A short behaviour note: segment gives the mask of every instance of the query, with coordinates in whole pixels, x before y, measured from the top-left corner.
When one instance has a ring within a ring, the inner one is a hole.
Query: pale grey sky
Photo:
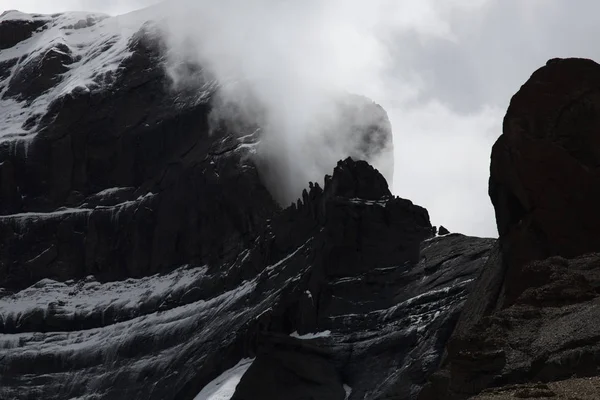
[[[144,7],[158,2],[161,0],[0,0],[0,10],[9,10],[13,9],[30,13],[40,13],[45,14],[68,11],[80,11],[99,12],[114,15],[118,15]]]
[[[600,30],[597,20],[600,10],[600,3],[595,0],[380,0],[307,0],[295,3],[292,18],[274,14],[285,22],[276,27],[296,29],[297,36],[318,34],[318,39],[327,42],[317,52],[292,54],[287,50],[286,60],[299,61],[292,63],[298,74],[298,62],[308,70],[315,67],[320,56],[326,60],[321,78],[331,79],[352,91],[367,95],[384,106],[391,118],[394,131],[396,165],[393,186],[394,193],[427,208],[434,225],[442,224],[451,230],[473,235],[496,236],[493,210],[487,194],[490,148],[501,132],[501,122],[511,97],[535,70],[551,58],[572,56],[600,59],[600,49],[595,42]],[[66,0],[62,1],[0,0],[0,9],[18,9],[22,11],[46,13],[70,10],[81,10],[120,14],[157,2],[150,0]],[[231,21],[243,25],[247,15],[262,19],[261,24],[269,27],[269,0],[257,0],[229,10],[229,16],[238,13]],[[183,11],[193,26],[198,11],[193,0],[180,0],[178,4],[191,6]],[[257,58],[279,49],[257,46]],[[309,46],[318,42],[303,37],[300,42]],[[267,38],[274,33],[266,30],[255,38]],[[232,5],[236,0],[213,0]],[[254,69],[264,64],[253,61]],[[321,19],[313,24],[310,18]],[[253,51],[243,54],[247,59]]]

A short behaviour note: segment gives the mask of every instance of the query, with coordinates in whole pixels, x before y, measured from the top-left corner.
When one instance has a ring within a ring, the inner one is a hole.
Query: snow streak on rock
[[[36,121],[46,113],[50,103],[74,91],[86,91],[106,89],[112,82],[116,71],[124,59],[131,55],[127,45],[132,37],[146,21],[144,13],[132,13],[124,16],[110,17],[106,15],[74,12],[49,16],[24,14],[16,11],[9,11],[0,16],[0,23],[5,24],[29,22],[37,22],[40,26],[31,37],[11,47],[0,52],[0,66],[8,69],[9,73],[4,76],[0,75],[0,140],[16,137],[31,138],[35,131],[30,121]],[[39,92],[34,91],[31,80],[40,80]],[[39,73],[50,74],[44,78],[49,82],[41,82]],[[52,69],[47,65],[56,65]],[[31,96],[26,95],[30,90]]]
[[[205,386],[202,390],[193,400],[230,400],[234,393],[237,385],[244,374],[252,364],[254,359],[242,359],[236,366],[224,372],[217,378]]]

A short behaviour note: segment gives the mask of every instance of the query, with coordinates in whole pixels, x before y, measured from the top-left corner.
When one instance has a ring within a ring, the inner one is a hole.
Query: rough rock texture
[[[38,134],[32,141],[7,140],[0,143],[0,260],[0,286],[9,289],[21,289],[45,278],[64,280],[94,275],[99,279],[117,279],[146,276],[190,262],[221,262],[246,246],[253,230],[278,207],[259,180],[257,171],[248,158],[254,138],[237,139],[240,132],[229,131],[227,136],[210,135],[209,116],[212,107],[206,100],[182,99],[181,93],[170,93],[168,80],[160,66],[160,54],[151,37],[142,32],[130,41],[128,48],[133,54],[124,61],[110,88],[74,92],[54,100],[41,120]],[[33,85],[27,64],[21,67],[13,76],[25,75],[24,80]],[[31,100],[36,96],[21,87],[19,93]],[[210,95],[210,83],[204,83],[205,97]],[[242,202],[236,192],[243,191],[247,195]],[[35,62],[36,67],[48,72],[44,64]],[[10,93],[13,77],[8,83],[6,95]]]
[[[188,66],[194,86],[174,90],[162,66],[163,52],[160,39],[153,23],[141,23],[130,14],[117,20],[85,14],[61,14],[45,17],[9,12],[0,16],[0,29],[16,30],[3,38],[0,54],[0,398],[15,399],[190,399],[243,359],[254,359],[240,382],[233,399],[414,399],[439,361],[476,276],[490,254],[496,240],[465,237],[456,233],[437,237],[425,209],[391,195],[384,177],[365,161],[341,160],[322,187],[311,183],[298,202],[283,211],[268,192],[253,157],[260,140],[260,125],[221,121],[214,115],[219,84],[209,79],[200,66]],[[355,114],[354,131],[364,156],[375,156],[389,138],[389,120],[381,127]],[[370,115],[385,115],[378,107]]]
[[[35,20],[8,20],[0,22],[0,50],[10,48],[23,41],[31,37],[34,33],[34,32],[43,28],[49,20],[49,18],[39,18]],[[4,11],[0,17],[0,18],[11,12],[9,11]]]
[[[277,214],[253,244],[232,262],[210,267],[190,266],[162,276],[102,284],[90,278],[79,283],[44,280],[26,290],[0,299],[3,332],[2,339],[2,396],[24,398],[43,392],[46,399],[94,394],[101,398],[192,398],[211,380],[244,357],[256,357],[241,383],[233,399],[301,399],[313,394],[317,399],[344,398],[343,383],[352,388],[350,399],[414,398],[439,359],[473,281],[494,243],[493,239],[468,238],[457,234],[434,238],[426,210],[388,193],[376,200],[342,196],[348,189],[342,184],[350,177],[369,176],[377,182],[379,175],[366,162],[341,161],[323,189],[315,185],[296,206]],[[312,332],[326,332],[313,338],[301,336]]]
[[[524,399],[547,400],[595,400],[600,398],[600,379],[596,377],[591,378],[577,378],[569,379],[557,382],[531,384],[511,385],[501,388],[488,390],[477,396],[473,397],[473,400],[503,400]]]
[[[490,195],[495,207],[500,238],[481,274],[447,345],[447,356],[420,395],[419,399],[465,399],[486,389],[503,386],[510,391],[510,385],[564,380],[574,376],[598,376],[600,372],[600,315],[597,310],[600,292],[600,239],[596,227],[600,221],[597,204],[600,200],[598,113],[600,82],[600,66],[591,60],[573,59],[555,59],[534,73],[512,100],[504,121],[503,133],[492,149]],[[526,397],[528,389],[517,396]]]
[[[492,149],[490,176],[490,195],[496,211],[498,228],[506,261],[509,265],[509,280],[515,284],[519,282],[517,270],[527,262],[556,255],[571,257],[600,250],[600,237],[597,233],[597,227],[600,223],[600,212],[597,206],[600,196],[600,136],[597,131],[600,127],[600,65],[586,59],[554,59],[535,72],[512,99],[504,120],[503,133]],[[522,288],[509,286],[507,288],[507,301],[511,302]]]

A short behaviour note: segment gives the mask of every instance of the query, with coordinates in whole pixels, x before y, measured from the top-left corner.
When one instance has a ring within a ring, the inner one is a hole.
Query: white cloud
[[[189,54],[200,58],[221,74],[243,75],[253,83],[255,92],[274,112],[282,138],[291,150],[286,156],[296,170],[303,168],[306,172],[292,178],[302,181],[321,173],[319,168],[312,170],[302,161],[309,159],[311,149],[299,145],[298,139],[307,135],[307,121],[327,107],[317,100],[325,89],[342,89],[368,96],[386,108],[393,125],[396,161],[393,183],[395,193],[429,209],[433,223],[446,225],[449,229],[475,235],[496,236],[493,210],[486,194],[491,145],[500,134],[502,118],[511,97],[534,71],[550,58],[573,56],[600,58],[594,39],[600,31],[597,21],[600,4],[594,0],[579,0],[576,8],[569,2],[558,0],[309,0],[302,1],[282,0],[179,0],[169,2],[169,8],[178,12],[176,29],[172,29],[176,44],[183,35],[193,38]],[[149,4],[151,0],[129,1],[101,0],[61,1],[0,0],[0,8],[16,8],[28,11],[50,12],[77,9],[118,13]]]
[[[160,0],[0,0],[0,12],[15,9],[23,12],[48,14],[53,13],[69,11],[81,11],[98,12],[113,15],[118,15],[160,2]]]

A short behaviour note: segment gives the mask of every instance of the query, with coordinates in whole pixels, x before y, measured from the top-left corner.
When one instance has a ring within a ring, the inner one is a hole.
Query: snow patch
[[[314,238],[310,237],[304,244],[300,246],[294,251],[276,263],[266,267],[265,269],[266,270],[270,278],[272,272],[276,269],[282,265],[288,260],[295,256],[300,250],[304,249],[307,244]]]
[[[94,196],[101,197],[109,196],[123,191],[132,189],[132,187],[115,187],[111,188],[105,189],[95,194]]]
[[[206,273],[207,267],[200,267],[192,268],[182,267],[164,275],[156,275],[138,279],[129,279],[122,281],[99,283],[91,276],[80,282],[63,283],[48,279],[43,279],[30,287],[12,295],[0,298],[0,315],[4,321],[10,317],[17,321],[20,317],[38,310],[56,315],[72,316],[76,315],[87,316],[110,307],[114,307],[123,312],[128,313],[139,309],[140,305],[155,299],[159,301],[173,292],[185,290],[195,284]]]
[[[254,359],[250,359],[243,359],[236,365],[230,369],[224,372],[218,377],[206,385],[194,399],[195,400],[229,400],[233,397],[236,388],[243,376],[253,363]]]
[[[344,383],[343,388],[346,394],[345,396],[345,400],[348,400],[352,392],[352,388],[349,386],[345,384]]]
[[[313,333],[303,334],[305,335],[299,335],[297,331],[294,332],[290,334],[290,336],[299,339],[306,340],[329,337],[331,336],[331,331],[329,330],[325,330],[325,331]]]
[[[31,133],[23,127],[28,119],[45,114],[51,102],[75,90],[88,91],[111,84],[99,79],[115,73],[121,63],[131,55],[128,44],[133,35],[141,29],[149,16],[142,13],[133,13],[118,17],[80,12],[70,12],[51,16],[31,15],[9,10],[0,17],[0,21],[16,20],[25,21],[43,20],[48,21],[44,30],[36,32],[29,38],[10,48],[0,51],[0,61],[17,60],[9,76],[0,83],[0,142]],[[74,61],[62,76],[62,80],[49,90],[29,102],[3,97],[9,86],[9,83],[22,67],[39,59],[50,50],[58,52],[57,46],[68,48],[70,56]]]

